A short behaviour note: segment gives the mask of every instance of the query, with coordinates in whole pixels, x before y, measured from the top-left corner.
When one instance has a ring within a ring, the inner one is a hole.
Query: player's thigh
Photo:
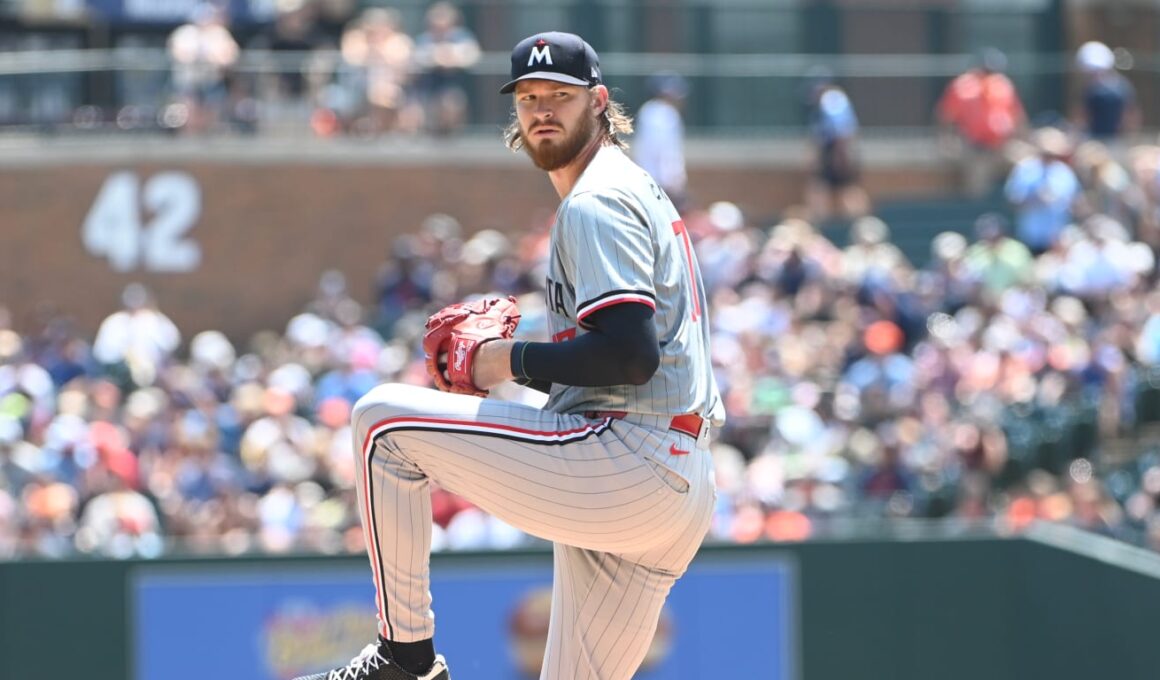
[[[516,403],[441,392],[401,383],[377,386],[355,404],[352,416],[352,429],[356,448],[362,455],[369,455],[376,440],[390,439],[388,448],[397,449],[401,455],[428,473],[445,468],[482,473],[492,470],[505,475],[524,473],[530,483],[549,481],[559,486],[593,471],[609,474],[640,467],[638,459],[625,455],[628,449],[613,452],[608,449],[613,439],[598,436],[612,428],[612,422],[592,420],[575,414],[561,414]]]
[[[644,455],[652,444],[641,430],[617,421],[592,421],[576,415],[558,414],[516,404],[448,394],[411,386],[393,385],[376,388],[355,406],[354,430],[362,456],[399,455],[439,485],[470,500],[484,510],[535,536],[591,548],[621,552],[640,550],[663,539],[674,518],[679,516],[688,496],[665,481]]]
[[[515,403],[444,392],[407,384],[392,383],[376,386],[355,404],[352,414],[352,429],[356,435],[365,435],[405,418],[411,418],[411,429],[464,428],[474,426],[504,426],[515,429],[545,430],[558,425],[563,419],[578,419],[578,417],[557,414],[533,407]]]

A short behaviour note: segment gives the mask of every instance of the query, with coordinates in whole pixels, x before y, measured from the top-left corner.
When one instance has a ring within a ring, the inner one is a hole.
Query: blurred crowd
[[[162,42],[169,68],[116,74],[117,103],[83,104],[69,115],[66,103],[76,92],[33,107],[22,116],[0,105],[0,123],[50,126],[68,117],[77,131],[160,132],[188,135],[250,134],[329,137],[347,134],[364,138],[390,134],[447,136],[459,132],[467,122],[470,107],[468,74],[482,56],[480,46],[456,5],[442,0],[432,3],[421,16],[419,31],[408,35],[401,11],[387,5],[363,6],[353,0],[276,0],[268,20],[231,23],[231,5],[216,0],[199,0],[184,23],[175,28]],[[151,39],[127,37],[122,47],[145,48],[153,46]]]
[[[1133,85],[1121,71],[1134,63],[1131,54],[1122,48],[1114,50],[1100,41],[1087,41],[1075,51],[1072,66],[1076,87],[1064,111],[1048,110],[1028,114],[1016,84],[1007,74],[1008,57],[998,48],[986,47],[973,54],[970,67],[946,83],[933,112],[940,156],[958,168],[957,184],[962,194],[974,198],[988,197],[1013,166],[1016,170],[1007,181],[1006,193],[1020,211],[1020,233],[1037,254],[1053,241],[1079,189],[1072,170],[1051,162],[1051,157],[1071,153],[1069,141],[1091,141],[1075,171],[1111,172],[1112,166],[1102,164],[1105,158],[1119,164],[1122,171],[1138,161],[1129,155],[1131,140],[1139,136],[1142,114]],[[852,220],[872,213],[872,204],[862,184],[859,122],[855,103],[829,68],[815,67],[806,73],[804,99],[809,142],[811,146],[811,171],[804,198],[811,219],[819,223],[833,219]],[[1095,185],[1119,184],[1112,193],[1125,193],[1128,174],[1093,179]],[[1100,206],[1120,217],[1116,206]],[[1041,160],[1027,160],[1037,153],[1042,153]],[[1044,152],[1045,146],[1055,150],[1054,154]]]
[[[917,267],[891,241],[890,226],[871,214],[868,202],[848,198],[857,180],[854,105],[832,78],[822,73],[811,85],[816,156],[814,185],[804,205],[768,229],[753,228],[733,205],[717,204],[709,210],[698,248],[715,312],[714,354],[731,417],[714,450],[722,496],[714,533],[736,541],[803,539],[830,519],[880,517],[955,517],[1017,530],[1038,519],[1064,523],[1160,548],[1160,466],[1148,426],[1160,418],[1156,400],[1160,297],[1155,266],[1160,240],[1160,145],[1131,143],[1141,115],[1130,83],[1116,70],[1118,55],[1103,43],[1089,42],[1078,48],[1074,63],[1083,80],[1072,115],[1027,116],[998,50],[984,50],[971,68],[948,83],[935,113],[942,126],[942,149],[959,167],[962,192],[996,208],[978,216],[969,233],[944,232],[931,239],[928,261]],[[836,213],[814,201],[818,187],[831,196],[849,225],[849,245],[839,248],[814,225]]]
[[[463,26],[461,13],[452,3],[436,2],[426,10],[424,29],[414,37],[404,32],[400,12],[390,7],[369,7],[356,14],[355,2],[331,1],[292,0],[280,3],[275,20],[246,44],[269,62],[257,71],[237,69],[242,51],[230,31],[224,7],[207,2],[197,6],[189,22],[171,33],[167,47],[173,66],[171,85],[172,102],[166,107],[170,127],[193,134],[230,129],[242,132],[308,129],[318,136],[345,134],[373,136],[391,132],[448,135],[460,130],[466,121],[468,108],[466,73],[480,59],[481,49],[472,32]]]
[[[967,230],[935,235],[922,262],[913,262],[894,243],[859,185],[854,104],[830,74],[814,73],[806,93],[816,160],[804,204],[765,224],[730,202],[700,203],[686,187],[681,111],[690,86],[674,73],[657,74],[650,82],[653,97],[641,109],[634,153],[678,201],[697,250],[710,302],[714,365],[730,419],[712,443],[719,495],[711,539],[736,542],[805,540],[844,518],[956,518],[1017,530],[1036,520],[1062,522],[1160,549],[1160,448],[1150,443],[1148,426],[1160,420],[1160,294],[1155,257],[1160,250],[1160,146],[1128,143],[1140,116],[1130,86],[1116,70],[1116,54],[1102,43],[1087,43],[1075,55],[1085,81],[1075,115],[1042,126],[1024,112],[1000,52],[984,51],[975,66],[949,83],[935,113],[944,129],[943,149],[962,166],[963,190],[998,201]],[[17,329],[0,309],[0,554],[154,556],[173,549],[195,552],[362,552],[349,417],[353,403],[374,385],[391,380],[428,386],[420,342],[426,315],[446,304],[490,292],[518,295],[523,315],[518,337],[547,340],[543,288],[551,214],[509,234],[472,228],[447,215],[433,215],[395,242],[371,292],[350,289],[341,271],[325,272],[312,299],[283,328],[233,340],[212,329],[185,338],[146,288],[134,283],[93,335],[84,333],[67,318],[49,316],[33,328]],[[427,32],[411,39],[390,9],[367,9],[354,23],[333,22],[343,60],[322,78],[282,70],[259,83],[291,113],[306,110],[318,132],[455,131],[465,120],[461,75],[480,54],[454,6],[436,2],[427,13]],[[215,8],[206,6],[170,39],[190,131],[245,124],[248,92],[229,72],[240,51]],[[433,488],[436,550],[512,547],[534,540],[443,489]],[[322,15],[282,12],[263,49],[299,51],[320,43]],[[544,395],[504,384],[492,396],[539,405]],[[838,245],[821,226],[835,214],[849,220],[848,238]]]
[[[1005,186],[1013,222],[998,212],[979,215],[971,233],[945,232],[931,240],[929,261],[916,266],[891,241],[890,225],[871,215],[854,220],[845,248],[827,239],[800,208],[769,224],[757,224],[736,205],[724,202],[685,210],[711,301],[713,360],[730,418],[712,444],[720,494],[711,537],[736,542],[806,539],[839,518],[953,517],[1019,529],[1035,519],[1063,522],[1160,548],[1160,455],[1144,446],[1139,433],[1160,417],[1160,304],[1155,255],[1160,247],[1160,146],[1133,147],[1124,166],[1100,142],[1045,128],[1011,170]],[[156,555],[166,550],[360,552],[363,548],[353,487],[355,462],[348,423],[351,405],[374,385],[388,380],[428,385],[419,343],[426,315],[442,305],[492,291],[517,295],[524,315],[519,336],[546,339],[542,286],[551,216],[542,214],[516,236],[468,229],[447,215],[434,215],[397,241],[377,277],[373,298],[350,290],[341,271],[325,272],[311,301],[281,329],[234,342],[212,329],[185,339],[147,289],[134,283],[91,338],[65,318],[47,318],[37,328],[18,331],[0,314],[0,554]],[[508,547],[533,540],[437,487],[434,491],[435,549]],[[1022,219],[1033,164],[1054,163],[1075,179],[1056,228],[1025,230]],[[544,395],[506,384],[492,396],[537,404]],[[1131,454],[1114,458],[1105,453],[1125,441]]]
[[[466,3],[468,17],[449,0],[438,0],[424,8],[413,3],[360,3],[355,0],[277,0],[239,5],[218,0],[187,0],[196,3],[174,30],[168,22],[114,31],[110,71],[90,80],[62,66],[33,81],[23,75],[0,82],[0,126],[41,131],[161,132],[192,135],[255,134],[296,137],[453,135],[496,114],[493,106],[471,98],[483,75],[496,76],[494,63],[479,64],[484,55],[473,28],[494,40],[494,33],[480,19],[479,3]],[[753,131],[767,125],[802,127],[812,147],[812,170],[805,197],[815,220],[856,218],[872,212],[869,195],[862,186],[859,105],[876,112],[875,126],[908,125],[888,94],[865,87],[864,77],[892,78],[850,70],[845,82],[825,65],[764,81],[786,99],[801,95],[801,111],[743,123]],[[982,194],[1017,151],[1010,147],[1031,126],[1050,121],[1029,119],[1001,51],[989,47],[976,54],[972,66],[946,86],[932,118],[942,132],[939,149],[961,166],[963,187],[971,194]],[[1136,68],[1137,83],[1152,73],[1148,56],[1090,41],[1079,48],[1065,82],[1042,64],[1056,55],[1041,55],[1033,64],[1025,53],[1018,75],[1027,91],[1045,100],[1045,90],[1068,89],[1067,98],[1047,97],[1050,106],[1071,109],[1052,114],[1074,121],[1093,137],[1108,142],[1137,131],[1142,119],[1132,85],[1124,73]],[[656,163],[650,169],[678,200],[683,198],[683,107],[691,86],[673,73],[654,74],[647,84],[631,69],[616,80],[634,103],[652,96],[651,106],[641,108],[639,144]],[[0,39],[0,53],[79,46],[30,35],[27,40]],[[724,124],[697,105],[698,124],[724,133]],[[853,96],[844,87],[851,80],[863,80]],[[730,15],[722,17],[723,27],[746,21]],[[818,63],[839,64],[833,55],[818,55]],[[729,53],[727,40],[707,51]],[[493,59],[508,49],[492,42]],[[933,80],[941,67],[917,78]],[[156,61],[140,67],[123,61]],[[657,62],[655,53],[640,61]],[[156,3],[140,3],[139,12]]]

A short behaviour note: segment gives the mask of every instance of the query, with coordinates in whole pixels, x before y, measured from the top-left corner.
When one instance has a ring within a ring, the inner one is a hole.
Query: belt
[[[667,423],[668,429],[690,435],[695,438],[700,438],[707,433],[707,421],[699,415],[690,413],[674,416]],[[638,416],[634,413],[631,417],[627,411],[585,411],[584,416],[591,419],[610,418],[631,420],[644,419],[655,419],[659,424],[664,422],[662,416]]]

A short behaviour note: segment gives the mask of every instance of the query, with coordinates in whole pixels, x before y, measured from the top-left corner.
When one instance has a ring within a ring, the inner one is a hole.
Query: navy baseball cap
[[[500,94],[508,94],[514,90],[517,82],[528,79],[545,79],[573,85],[590,87],[602,83],[598,56],[592,47],[577,35],[560,32],[546,32],[533,35],[519,42],[511,53],[511,80],[501,88]]]

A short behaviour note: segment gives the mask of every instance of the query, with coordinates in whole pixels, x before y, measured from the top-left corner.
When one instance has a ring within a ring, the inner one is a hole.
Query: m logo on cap
[[[550,46],[541,40],[542,44],[538,44],[532,48],[527,65],[529,67],[536,63],[544,62],[548,65],[554,65],[550,51]]]

